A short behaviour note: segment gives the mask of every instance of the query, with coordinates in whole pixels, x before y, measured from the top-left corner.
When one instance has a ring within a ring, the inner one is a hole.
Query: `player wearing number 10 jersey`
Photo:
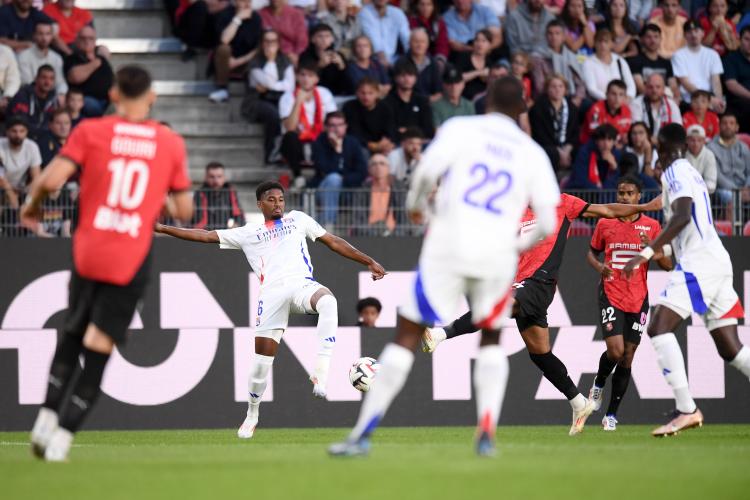
[[[127,66],[117,71],[117,85],[110,93],[119,113],[108,117],[87,120],[77,127],[61,151],[34,184],[21,214],[22,222],[29,227],[38,223],[41,203],[48,193],[57,191],[76,170],[80,169],[79,221],[73,239],[73,267],[69,288],[69,304],[61,338],[52,361],[47,394],[32,431],[31,441],[33,452],[49,461],[65,461],[75,433],[97,398],[103,372],[115,344],[122,343],[148,279],[150,251],[154,225],[169,192],[176,192],[170,204],[176,218],[186,221],[192,216],[192,202],[183,140],[168,128],[147,118],[156,95],[151,91],[151,76],[139,66]],[[84,359],[83,370],[79,366],[79,355]],[[70,399],[63,399],[69,390]]]

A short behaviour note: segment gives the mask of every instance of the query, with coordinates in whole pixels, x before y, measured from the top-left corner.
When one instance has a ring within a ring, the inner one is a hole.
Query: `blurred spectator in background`
[[[427,32],[422,28],[414,28],[410,34],[409,49],[407,56],[414,64],[418,71],[417,81],[415,87],[416,92],[426,96],[433,102],[440,98],[442,90],[441,65],[431,58],[428,51],[429,47],[429,40]]]
[[[0,44],[0,120],[2,120],[10,100],[18,91],[21,85],[20,74],[16,59],[12,50],[7,46]]]
[[[453,117],[475,115],[474,104],[464,97],[462,95],[465,85],[462,75],[455,67],[449,65],[445,70],[443,77],[443,90],[441,98],[432,104],[433,121],[436,128],[439,128],[444,122]]]
[[[533,96],[540,96],[546,94],[546,82],[553,74],[561,75],[568,84],[567,94],[573,103],[579,108],[586,95],[586,88],[582,76],[582,69],[577,57],[565,44],[564,26],[560,20],[554,20],[547,25],[546,32],[547,47],[531,56],[532,68],[532,81],[534,85]]]
[[[372,0],[372,2],[363,6],[358,15],[363,32],[371,41],[376,55],[383,66],[390,66],[397,55],[405,53],[409,43],[409,25],[406,16],[402,10],[389,4],[387,0]]]
[[[651,18],[650,22],[658,26],[661,30],[661,44],[659,53],[663,58],[671,59],[675,52],[685,45],[685,38],[683,32],[684,24],[688,19],[681,13],[681,8],[679,0],[661,0],[659,4],[660,9],[660,13]]]
[[[627,103],[626,90],[626,85],[622,80],[616,79],[609,82],[607,86],[606,95],[605,99],[599,101],[589,108],[586,114],[580,133],[580,143],[585,144],[589,139],[594,130],[606,123],[612,125],[618,133],[617,141],[620,146],[624,144],[629,130],[632,123],[632,116],[631,111]]]
[[[341,189],[361,187],[367,175],[367,164],[361,147],[356,138],[347,134],[347,125],[344,113],[340,111],[335,111],[327,114],[325,120],[325,130],[312,145],[312,158],[315,169],[315,176],[313,184],[318,186],[317,198],[322,210],[322,216],[319,220],[327,230],[331,230],[337,219]]]
[[[217,15],[227,9],[230,5],[230,0],[176,0],[177,6],[173,14],[174,34],[188,47],[183,54],[183,60],[192,59],[196,54],[195,48],[212,49],[218,45],[222,27],[217,29]]]
[[[706,147],[706,135],[705,131],[701,125],[695,124],[687,127],[687,147],[686,158],[690,163],[702,176],[706,184],[709,193],[713,194],[717,186],[717,165],[715,156],[712,151]]]
[[[226,179],[224,166],[218,162],[211,162],[205,166],[204,182],[200,189],[194,192],[194,203],[195,209],[193,221],[193,227],[208,230],[226,229],[245,225],[245,217],[234,188]]]
[[[318,67],[320,85],[328,89],[336,96],[353,94],[346,72],[346,63],[343,55],[334,49],[334,35],[330,26],[321,23],[314,26],[310,31],[310,46],[300,55],[300,59],[311,59]]]
[[[419,27],[425,30],[429,39],[429,54],[441,64],[448,60],[450,53],[450,46],[447,28],[445,22],[436,8],[434,0],[411,0],[408,19],[410,28],[414,29]]]
[[[74,127],[84,119],[82,112],[84,105],[84,96],[82,91],[76,87],[70,87],[66,95],[65,102],[65,109],[69,112],[71,119],[71,125],[73,129]]]
[[[594,46],[594,38],[596,30],[594,22],[588,18],[585,5],[584,0],[566,0],[559,18],[555,22],[559,22],[564,30],[564,44],[568,50],[575,54],[579,54],[585,56],[592,54]],[[552,21],[547,26],[548,30]]]
[[[608,29],[604,28],[597,31],[595,38],[595,54],[587,59],[583,64],[583,73],[589,97],[595,100],[601,100],[605,98],[609,83],[614,80],[620,80],[625,84],[627,97],[631,99],[636,96],[636,87],[627,62],[620,56],[612,52],[612,34]]]
[[[605,123],[594,130],[591,139],[580,148],[576,157],[570,177],[566,187],[570,189],[615,189],[618,176],[618,166],[621,153],[615,146],[617,140],[618,132],[611,124]]]
[[[356,307],[358,317],[358,321],[357,326],[368,327],[375,327],[375,324],[381,312],[382,308],[381,302],[377,299],[373,297],[369,297],[358,300]]]
[[[223,102],[229,99],[228,86],[231,72],[244,72],[246,66],[255,53],[261,37],[262,23],[260,15],[252,11],[251,0],[235,0],[234,4],[227,7],[218,14],[216,20],[216,30],[219,35],[219,43],[214,52],[213,56],[216,90],[209,94],[209,99],[214,102]]]
[[[46,130],[53,111],[59,107],[59,101],[55,92],[55,85],[56,79],[54,69],[48,65],[43,65],[38,70],[33,83],[22,86],[8,106],[9,115],[24,115],[28,127],[30,137],[35,140],[40,132]]]
[[[347,120],[349,132],[359,140],[362,147],[369,153],[377,153],[388,154],[393,150],[396,137],[396,121],[392,110],[384,100],[380,100],[378,96],[378,82],[367,77],[360,80],[356,92],[356,99],[348,101],[343,108]]]
[[[71,130],[71,118],[69,112],[64,109],[56,109],[51,116],[48,129],[40,133],[36,141],[40,151],[41,157],[41,167],[44,168],[58,153],[69,137]]]
[[[83,115],[87,117],[93,117],[102,116],[109,104],[109,97],[108,93],[114,82],[114,75],[108,59],[104,56],[108,53],[103,48],[96,45],[96,32],[91,26],[85,26],[80,31],[76,40],[73,53],[64,59],[64,70],[69,84],[80,88],[84,94],[84,102]]]
[[[491,49],[491,32],[485,28],[477,32],[473,41],[470,52],[462,52],[456,58],[455,68],[462,74],[465,84],[463,92],[463,96],[467,99],[472,100],[479,94],[486,89],[490,63],[489,62],[489,56]]]
[[[319,22],[330,26],[333,32],[334,38],[334,50],[342,53],[348,58],[350,57],[355,39],[362,35],[362,28],[358,18],[350,13],[350,0],[327,0],[328,10],[319,12],[318,17]]]
[[[68,89],[63,67],[63,59],[59,54],[49,49],[53,38],[53,24],[40,22],[35,27],[32,46],[18,54],[19,69],[22,83],[28,84],[33,82],[40,67],[44,65],[48,65],[52,67],[54,71],[56,80],[55,87],[58,98],[61,104]]]
[[[367,190],[362,197],[361,202],[356,205],[364,207],[356,212],[358,216],[355,224],[360,235],[375,236],[388,236],[397,232],[397,226],[403,224],[403,210],[405,194],[405,186],[398,181],[391,175],[388,159],[383,154],[375,154],[369,159],[368,166],[369,176],[364,185]]]
[[[527,107],[533,106],[532,91],[532,83],[529,74],[529,58],[527,54],[521,51],[514,53],[511,57],[511,75],[520,81],[523,87],[523,96]]]
[[[725,71],[724,75],[727,92],[727,104],[738,115],[741,131],[745,133],[750,133],[750,24],[740,31],[740,45],[738,50],[730,53],[725,57],[724,64]]]
[[[719,134],[710,141],[707,146],[715,155],[717,164],[717,188],[715,192],[723,206],[729,204],[732,200],[732,190],[743,190],[743,200],[747,201],[747,196],[750,192],[750,148],[737,137],[739,126],[736,115],[732,111],[728,111],[721,116]]]
[[[641,121],[634,121],[628,133],[625,151],[634,155],[637,160],[637,171],[633,174],[654,178],[656,165],[658,158],[658,153],[651,140],[652,134],[649,125]]]
[[[501,60],[494,63],[490,66],[487,81],[487,87],[495,80],[501,78],[510,74],[510,64],[505,60]],[[475,114],[484,114],[486,109],[486,102],[487,90],[486,90],[474,98]]]
[[[723,72],[723,67],[720,57],[716,51],[701,44],[704,35],[703,30],[697,22],[691,20],[686,22],[684,26],[685,37],[688,45],[676,51],[672,60],[674,73],[681,85],[682,99],[689,104],[691,100],[691,94],[696,90],[703,90],[714,93],[711,102],[711,108],[719,113],[724,111],[724,106],[721,79]]]
[[[5,137],[0,138],[0,174],[18,194],[23,192],[27,184],[38,176],[41,170],[41,157],[39,149],[36,143],[28,137],[29,131],[28,124],[23,116],[13,116],[7,121]]]
[[[416,167],[422,156],[422,150],[424,139],[422,131],[415,127],[409,127],[402,135],[400,146],[392,151],[388,155],[388,159],[390,166],[390,171],[394,178],[408,187],[412,173]]]
[[[292,92],[295,85],[294,69],[290,60],[279,51],[279,34],[272,30],[265,30],[261,39],[261,47],[250,61],[249,86],[241,107],[241,113],[249,122],[264,124],[264,158],[267,163],[272,163],[280,128],[280,121],[278,105],[281,96],[286,92]]]
[[[647,124],[651,132],[651,142],[656,143],[656,139],[662,126],[672,123],[682,124],[682,116],[678,105],[671,99],[665,95],[665,81],[663,76],[658,73],[653,73],[647,78],[646,83],[645,93],[637,97],[633,100],[629,106],[632,116],[633,122],[643,121]]]
[[[543,51],[547,44],[545,36],[547,24],[555,18],[554,14],[544,8],[544,0],[529,0],[518,5],[506,18],[506,41],[511,53],[519,51],[531,54]]]
[[[724,56],[728,51],[736,50],[739,45],[739,40],[734,23],[728,17],[728,7],[727,0],[708,0],[706,11],[699,19],[700,24],[705,34],[705,36],[702,42],[704,46],[710,47],[716,51],[720,56]]]
[[[471,44],[480,30],[487,29],[491,32],[491,45],[492,49],[499,47],[503,42],[501,27],[498,17],[487,7],[469,0],[453,0],[453,6],[442,15],[446,26],[450,49],[455,57],[460,52],[471,52],[472,48]],[[510,25],[506,28],[510,31]],[[537,2],[542,0],[531,0]]]
[[[532,132],[532,137],[546,152],[556,172],[570,168],[574,157],[579,133],[579,127],[578,108],[566,95],[568,84],[563,76],[559,74],[554,74],[547,79],[545,93],[538,98],[529,112],[529,119]]]
[[[654,4],[654,0],[628,0],[628,8],[631,21],[639,28],[643,27],[647,24],[652,12]]]
[[[296,86],[293,91],[284,93],[281,97],[279,103],[279,115],[282,121],[283,135],[281,145],[281,155],[285,159],[295,178],[295,187],[304,187],[305,178],[300,176],[303,165],[312,166],[312,152],[311,145],[323,131],[324,123],[324,117],[329,113],[336,110],[336,105],[332,94],[328,89],[317,85],[319,81],[316,64],[309,60],[301,60],[296,72]]]
[[[279,34],[281,52],[288,57],[297,66],[299,56],[306,48],[308,44],[308,33],[306,21],[304,15],[301,10],[287,5],[287,0],[269,0],[268,6],[263,8],[260,12],[263,22],[263,26],[267,29],[273,29]]]
[[[604,22],[600,25],[599,29],[604,28],[608,29],[613,35],[613,44],[612,51],[623,57],[628,57],[635,56],[638,52],[637,38],[638,34],[638,28],[629,18],[628,6],[626,0],[611,0],[604,13]]]
[[[696,90],[691,94],[690,111],[686,112],[683,118],[683,126],[687,128],[695,124],[701,125],[705,132],[706,137],[710,140],[719,133],[719,118],[717,114],[710,110],[711,93],[704,90]]]
[[[662,36],[660,27],[652,23],[643,27],[640,33],[640,53],[627,59],[627,61],[632,73],[638,94],[643,94],[645,91],[645,81],[651,74],[658,73],[662,75],[669,86],[672,94],[671,97],[678,103],[680,99],[679,88],[673,73],[672,65],[670,60],[659,56],[659,50]]]
[[[38,237],[48,238],[55,237],[63,237],[67,238],[71,237],[72,227],[75,211],[75,202],[71,192],[69,189],[64,188],[50,194],[48,198],[42,203],[42,211],[43,215],[39,224],[31,231]]]
[[[357,89],[361,80],[366,77],[370,78],[378,83],[378,94],[381,98],[386,96],[391,88],[390,79],[386,67],[381,64],[378,58],[374,56],[371,42],[367,36],[361,35],[353,40],[352,51],[352,58],[347,67],[347,74],[352,89]]]
[[[93,16],[90,11],[75,6],[75,0],[58,0],[55,2],[46,3],[43,9],[43,13],[50,17],[57,25],[58,29],[54,39],[55,48],[64,55],[70,55],[72,52],[71,46],[74,42],[83,27],[89,25],[93,26]]]
[[[54,23],[48,16],[32,6],[32,0],[12,0],[10,3],[0,6],[0,43],[8,46],[16,52],[19,52],[32,46],[32,38],[35,26],[38,22]]]
[[[415,87],[419,70],[409,58],[401,58],[393,67],[394,87],[384,101],[391,108],[396,124],[396,131],[399,136],[410,126],[415,126],[420,128],[429,139],[434,135],[434,127],[432,113],[429,98],[416,92]]]

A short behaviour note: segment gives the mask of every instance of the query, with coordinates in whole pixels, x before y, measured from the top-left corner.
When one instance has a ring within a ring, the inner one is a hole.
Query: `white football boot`
[[[604,392],[604,388],[597,387],[596,385],[592,385],[589,394],[589,399],[594,402],[595,406],[594,411],[599,411],[602,405],[603,398]]]
[[[593,412],[595,407],[595,403],[591,399],[586,399],[586,403],[584,407],[579,411],[573,410],[572,415],[572,423],[569,431],[569,435],[572,436],[579,434],[583,431],[583,428],[587,419]]]
[[[606,415],[602,420],[602,427],[604,431],[616,431],[616,426],[618,422],[614,415]]]
[[[39,412],[32,429],[30,440],[33,454],[39,458],[44,458],[45,451],[53,434],[58,427],[58,416],[56,412],[47,408],[42,407]]]
[[[59,426],[53,433],[45,450],[44,457],[47,462],[68,462],[68,456],[74,436],[70,431]]]
[[[252,438],[259,419],[259,407],[260,403],[250,403],[248,409],[245,419],[237,432],[238,439],[248,439]]]
[[[425,328],[421,339],[423,352],[428,353],[433,353],[437,347],[442,341],[446,339],[446,334],[444,328]]]

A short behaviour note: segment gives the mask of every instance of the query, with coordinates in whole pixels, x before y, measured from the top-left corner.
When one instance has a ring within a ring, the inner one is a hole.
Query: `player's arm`
[[[384,277],[387,273],[381,265],[369,256],[357,249],[345,240],[330,233],[327,233],[316,239],[333,251],[344,257],[367,266],[371,273],[373,280],[378,280]]]
[[[691,214],[692,198],[688,197],[682,197],[675,199],[671,206],[673,214],[667,225],[654,241],[637,256],[633,257],[625,266],[623,271],[628,279],[632,274],[634,269],[641,264],[647,262],[656,255],[661,261],[661,257],[655,253],[663,254],[663,247],[671,242],[691,221]]]
[[[590,204],[581,215],[581,217],[597,217],[611,219],[630,216],[640,213],[661,210],[661,197],[659,195],[647,204],[621,204],[617,203],[603,204]]]
[[[60,156],[56,156],[44,170],[36,177],[32,183],[29,194],[26,199],[20,213],[21,224],[25,227],[29,228],[33,230],[37,227],[42,214],[41,205],[50,193],[60,190],[64,184],[75,172],[77,168],[76,164],[68,158]]]
[[[590,266],[599,274],[601,274],[603,278],[607,278],[612,275],[613,272],[612,269],[603,262],[598,259],[599,255],[602,251],[597,251],[592,248],[590,248],[587,254],[587,261]]]
[[[673,267],[673,262],[671,257],[672,253],[672,247],[668,242],[658,251],[657,251],[653,257],[659,267],[666,271],[671,271]],[[643,231],[640,234],[641,241],[644,246],[651,246],[651,242],[648,237]]]
[[[165,225],[157,223],[154,229],[156,233],[169,235],[170,236],[188,241],[207,243],[219,243],[220,241],[217,231],[209,231],[202,229],[188,229]]]

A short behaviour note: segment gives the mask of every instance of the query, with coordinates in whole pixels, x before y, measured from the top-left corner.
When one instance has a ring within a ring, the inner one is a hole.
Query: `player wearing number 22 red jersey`
[[[118,111],[117,115],[87,120],[77,127],[60,153],[51,163],[33,186],[21,215],[23,223],[29,226],[37,223],[41,202],[49,192],[56,191],[76,169],[80,171],[79,219],[73,238],[73,266],[69,288],[69,305],[62,336],[51,365],[47,396],[32,431],[31,442],[35,454],[49,461],[66,461],[73,437],[99,394],[102,375],[114,345],[122,343],[138,302],[143,295],[149,274],[149,256],[155,223],[169,192],[179,192],[173,196],[174,217],[188,221],[192,214],[184,141],[168,128],[146,118],[154,98],[149,74],[137,66],[127,66],[117,71],[117,85],[112,95]],[[82,370],[77,362],[80,356],[85,360]],[[71,397],[64,402],[63,397],[69,391]]]

